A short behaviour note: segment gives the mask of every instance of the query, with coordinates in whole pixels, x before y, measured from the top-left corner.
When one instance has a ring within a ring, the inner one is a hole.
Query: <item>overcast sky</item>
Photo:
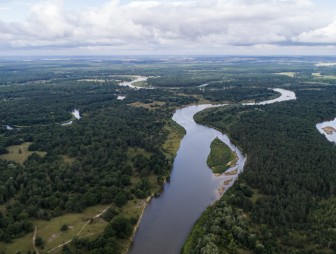
[[[336,55],[336,0],[181,0],[48,0],[44,1],[30,0],[0,0],[0,55],[130,55],[147,54],[152,55],[167,54],[200,55],[204,54],[233,55]]]

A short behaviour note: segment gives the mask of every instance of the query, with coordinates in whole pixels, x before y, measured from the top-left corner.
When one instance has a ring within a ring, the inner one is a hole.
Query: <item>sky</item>
[[[33,0],[0,0],[0,56],[17,55],[200,55],[336,55],[336,0],[172,0],[47,0],[43,1]]]

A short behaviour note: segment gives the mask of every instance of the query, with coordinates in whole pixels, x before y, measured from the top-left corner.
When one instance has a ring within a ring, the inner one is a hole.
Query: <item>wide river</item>
[[[238,175],[243,169],[246,158],[238,148],[234,146],[226,135],[214,129],[197,124],[192,117],[197,113],[212,105],[199,105],[197,106],[190,106],[176,111],[173,118],[178,124],[185,128],[186,134],[182,141],[174,162],[169,183],[165,183],[162,195],[158,198],[154,198],[148,205],[142,218],[131,247],[129,251],[130,254],[172,254],[179,253],[192,227],[195,222],[206,208],[220,197],[220,189],[224,188],[227,189],[233,184]],[[205,163],[210,152],[210,144],[217,137],[225,142],[232,150],[236,152],[239,158],[237,165],[227,171],[233,171],[237,170],[239,173],[232,176],[221,175],[216,177]],[[267,101],[253,105],[261,105],[278,102],[281,97],[283,100],[296,99],[295,94],[287,90],[280,89],[276,91],[282,94],[277,100]],[[223,182],[230,179],[234,180],[225,186]]]

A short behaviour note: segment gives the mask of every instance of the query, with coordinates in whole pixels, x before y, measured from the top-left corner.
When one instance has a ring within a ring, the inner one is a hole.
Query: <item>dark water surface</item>
[[[196,220],[207,207],[219,198],[218,189],[223,185],[223,181],[236,178],[238,176],[214,176],[206,164],[207,155],[209,155],[211,142],[217,137],[221,139],[235,151],[239,157],[238,165],[229,170],[242,169],[246,158],[242,154],[230,141],[227,136],[218,131],[195,123],[193,119],[194,114],[210,106],[211,105],[201,105],[199,106],[192,106],[176,111],[173,117],[175,121],[186,129],[187,133],[183,139],[181,145],[174,162],[170,183],[165,184],[163,193],[160,197],[152,200],[149,204],[142,219],[129,253],[134,254],[168,254],[179,253],[188,234]]]
[[[197,124],[193,119],[194,114],[206,108],[211,107],[211,105],[200,105],[198,106],[190,106],[176,111],[173,118],[178,124],[185,128],[187,133],[182,141],[173,165],[170,183],[166,183],[162,195],[158,198],[152,200],[146,209],[129,252],[131,254],[172,254],[179,253],[193,225],[205,209],[220,197],[218,190],[222,187],[225,180],[232,179],[233,181],[224,187],[227,189],[233,184],[238,175],[243,169],[246,158],[237,147],[233,145],[227,136],[214,129]],[[229,172],[238,169],[238,174],[231,176],[220,175],[216,177],[208,167],[206,163],[207,158],[210,152],[210,144],[217,137],[225,142],[232,150],[236,152],[239,158],[237,165],[227,171]],[[263,105],[296,99],[295,93],[284,89],[272,89],[280,94],[279,98],[257,103],[247,103],[246,106],[253,105]]]

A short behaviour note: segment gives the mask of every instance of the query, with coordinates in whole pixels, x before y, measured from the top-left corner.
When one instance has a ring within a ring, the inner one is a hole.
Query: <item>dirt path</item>
[[[106,207],[103,211],[91,218],[87,221],[86,222],[80,230],[76,235],[76,237],[78,237],[86,227],[90,223],[92,219],[96,219],[98,218],[106,212],[111,206]],[[57,249],[62,247],[67,244],[71,243],[73,239],[71,239],[66,242],[59,245],[47,251],[47,253],[49,253]],[[79,237],[79,239],[84,238],[95,234],[97,233],[92,233],[82,237]],[[38,251],[37,254],[39,254]]]
[[[36,249],[35,243],[37,232],[37,228],[35,224],[34,226],[35,228],[33,237],[32,242],[33,240],[33,247],[36,253],[37,254],[39,254],[39,251],[37,247]]]

